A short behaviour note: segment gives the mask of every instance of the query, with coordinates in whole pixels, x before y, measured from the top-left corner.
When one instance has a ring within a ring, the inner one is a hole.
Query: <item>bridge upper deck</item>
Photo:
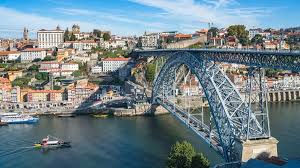
[[[287,70],[296,71],[300,71],[300,51],[291,51],[293,52],[287,51],[267,51],[259,50],[261,51],[253,50],[229,49],[160,49],[156,50],[147,50],[133,51],[133,55],[137,57],[166,56],[171,56],[174,54],[182,52],[188,52],[195,56],[197,56],[210,61],[232,63],[239,64],[243,64],[249,66],[253,66],[265,68],[271,68]]]

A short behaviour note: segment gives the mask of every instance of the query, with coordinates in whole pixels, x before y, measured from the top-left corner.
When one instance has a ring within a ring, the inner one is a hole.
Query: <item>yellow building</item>
[[[69,57],[69,52],[66,50],[62,50],[64,51],[58,51],[57,54],[57,61],[60,62],[64,60],[62,59]]]
[[[36,102],[53,101],[62,101],[63,99],[63,90],[32,90],[28,92],[27,97],[27,101],[30,102]]]
[[[22,71],[8,71],[8,78],[10,81],[14,81],[16,78],[21,77],[22,77],[23,74]]]

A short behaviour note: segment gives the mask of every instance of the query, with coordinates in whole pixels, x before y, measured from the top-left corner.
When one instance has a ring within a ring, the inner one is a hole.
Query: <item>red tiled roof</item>
[[[45,61],[47,62],[43,62],[40,64],[60,64],[57,62]]]
[[[129,61],[129,58],[120,57],[118,58],[106,58],[102,61]]]
[[[1,77],[0,78],[0,83],[10,83],[9,79]]]
[[[46,49],[40,48],[28,48],[24,50],[21,51],[26,52],[42,51],[46,51]]]
[[[192,35],[188,34],[177,34],[176,33],[175,38],[192,38]]]
[[[21,52],[16,51],[0,51],[0,56],[5,56],[11,54],[17,54]]]

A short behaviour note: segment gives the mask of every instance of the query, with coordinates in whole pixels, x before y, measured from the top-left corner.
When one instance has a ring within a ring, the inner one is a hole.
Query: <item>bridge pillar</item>
[[[251,159],[260,158],[268,158],[272,156],[278,156],[277,149],[277,144],[279,141],[273,137],[268,138],[270,139],[265,139],[249,140],[243,141],[236,143],[236,146],[239,151],[241,160],[241,162],[246,162]]]
[[[166,109],[159,105],[155,104],[151,104],[146,112],[147,115],[154,115],[161,114],[165,114],[169,113]]]

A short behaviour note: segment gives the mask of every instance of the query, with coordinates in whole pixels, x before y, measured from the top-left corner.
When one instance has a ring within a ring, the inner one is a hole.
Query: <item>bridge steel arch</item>
[[[268,138],[269,134],[260,124],[257,120],[254,114],[243,100],[240,94],[224,72],[220,69],[218,65],[211,61],[200,59],[202,58],[185,51],[179,52],[172,54],[163,66],[153,84],[152,97],[152,104],[158,104],[165,107],[166,101],[164,98],[174,94],[173,87],[175,80],[176,72],[181,65],[186,65],[199,80],[209,104],[211,114],[213,117],[217,130],[218,137],[222,148],[222,155],[226,161],[232,161],[239,160],[238,155],[234,149],[236,141],[245,140],[247,139],[247,133],[249,139],[264,138]],[[170,108],[166,110],[170,110]]]

